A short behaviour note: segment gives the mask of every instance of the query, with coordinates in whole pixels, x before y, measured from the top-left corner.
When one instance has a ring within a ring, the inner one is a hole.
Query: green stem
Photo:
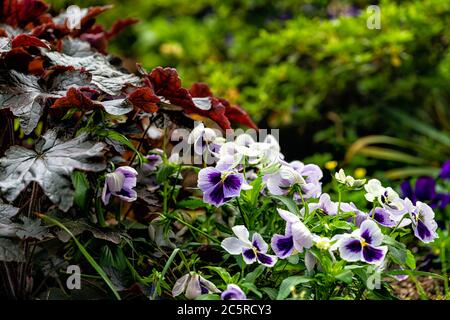
[[[95,260],[88,252],[86,249],[78,240],[67,227],[57,220],[43,214],[36,214],[41,218],[46,221],[59,227],[65,231],[74,241],[80,251],[86,259],[102,278],[109,288],[110,288],[117,300],[122,300],[119,294],[111,281],[108,276],[105,272]]]
[[[247,229],[249,229],[249,220],[247,216],[242,209],[240,203],[239,198],[236,198],[236,202],[240,213],[242,217],[244,224]]]

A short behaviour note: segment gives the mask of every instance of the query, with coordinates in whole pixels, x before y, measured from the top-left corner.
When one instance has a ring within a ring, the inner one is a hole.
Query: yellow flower
[[[357,178],[361,178],[365,177],[367,172],[365,168],[356,168],[354,172],[354,176]]]
[[[325,163],[325,168],[329,170],[332,170],[336,168],[338,164],[337,161],[333,160],[331,161],[329,161]]]

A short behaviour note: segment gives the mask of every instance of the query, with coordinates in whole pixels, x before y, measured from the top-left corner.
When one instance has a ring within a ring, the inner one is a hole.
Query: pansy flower
[[[235,284],[228,284],[227,288],[226,290],[222,292],[221,297],[222,300],[247,300],[246,294],[244,293],[240,287]]]
[[[217,137],[216,131],[210,128],[206,128],[203,123],[199,123],[192,131],[188,138],[188,143],[193,145],[195,154],[199,155],[203,155],[204,151],[208,148],[209,150],[213,149],[214,150],[217,148],[213,144]]]
[[[288,211],[281,209],[277,209],[278,212],[282,219],[286,221],[285,235],[275,234],[272,238],[272,242],[271,240],[272,247],[275,253],[279,258],[283,259],[293,254],[294,251],[303,252],[304,248],[310,248],[313,244],[313,235],[305,225],[300,220],[298,216]]]
[[[214,284],[195,273],[191,272],[178,279],[175,284],[172,290],[172,296],[175,297],[183,293],[184,292],[187,299],[191,300],[196,298],[201,295],[211,293],[221,293]]]
[[[414,231],[414,235],[419,239],[425,243],[433,242],[439,236],[436,232],[437,228],[437,224],[434,218],[435,215],[431,207],[424,203],[417,200],[415,207],[409,199],[405,199],[410,217],[412,222],[412,226]]]
[[[383,235],[380,229],[374,221],[370,220],[366,220],[361,223],[361,227],[350,234],[341,235],[338,239],[338,247],[341,258],[349,262],[362,261],[371,264],[379,264],[383,262],[387,252],[387,246],[381,246]]]
[[[400,198],[397,192],[395,192],[392,188],[388,187],[386,188],[382,186],[380,181],[376,179],[371,179],[364,187],[366,192],[365,197],[367,201],[372,202],[377,200],[379,204],[383,206],[383,208],[387,210],[391,213],[395,215],[402,215],[406,213],[406,208],[403,199]]]
[[[102,200],[105,205],[109,203],[111,195],[114,195],[127,202],[134,202],[137,198],[137,192],[132,189],[136,186],[138,174],[136,170],[128,166],[123,166],[118,168],[113,172],[106,175],[105,183],[102,194]]]
[[[153,154],[148,155],[144,158],[146,158],[147,162],[142,165],[144,166],[142,166],[145,171],[154,171],[158,165],[159,166],[163,162],[160,154],[155,153]]]
[[[443,180],[450,180],[450,160],[447,160],[443,165],[441,169],[441,171],[439,175],[439,178]]]
[[[305,179],[301,176],[302,175],[290,166],[282,165],[279,170],[275,173],[265,175],[264,178],[266,182],[267,188],[272,195],[287,195],[296,184],[301,187],[306,184]]]
[[[331,216],[337,215],[338,211],[338,204],[332,201],[328,193],[323,193],[320,197],[318,203],[312,203],[308,204],[308,206],[309,212],[313,212],[315,210],[320,213],[327,215],[333,215]],[[303,207],[301,210],[301,214],[303,215],[305,210]]]
[[[257,262],[261,264],[266,266],[271,267],[276,263],[277,259],[275,256],[267,254],[268,249],[268,245],[259,233],[254,233],[252,237],[252,241],[249,240],[249,232],[246,227],[242,225],[238,225],[233,227],[232,229],[236,237],[231,237],[227,238],[222,241],[221,246],[229,253],[233,255],[238,255],[242,254],[244,260],[246,264],[250,264]]]
[[[225,161],[218,163],[216,167],[208,167],[200,170],[198,177],[198,186],[203,192],[203,202],[219,206],[240,195],[241,189],[247,190],[252,188],[246,182],[243,174],[238,172],[234,168],[233,170],[232,157],[229,161]]]
[[[436,192],[436,181],[431,177],[424,176],[417,179],[414,188],[409,181],[405,181],[401,183],[402,196],[405,198],[409,198],[414,205],[418,201],[425,202],[430,205],[431,208],[435,208],[439,207],[443,210],[450,202],[450,194]]]

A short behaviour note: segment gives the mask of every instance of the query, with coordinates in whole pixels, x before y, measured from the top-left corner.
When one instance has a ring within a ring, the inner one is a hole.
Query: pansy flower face
[[[224,162],[214,168],[212,167],[203,168],[199,173],[198,178],[198,186],[203,192],[203,198],[204,202],[218,206],[240,195],[241,189],[247,189],[251,188],[246,182],[242,173],[239,173],[232,169],[230,165]]]
[[[265,178],[268,190],[273,195],[287,195],[295,185],[302,186],[306,184],[304,178],[294,169],[289,166],[282,165],[279,170],[275,173],[266,175]]]
[[[412,225],[414,232],[415,236],[425,243],[433,242],[439,236],[436,232],[437,228],[437,224],[434,219],[434,213],[432,209],[426,204],[419,201],[416,202],[416,206],[413,206],[409,199],[406,199],[409,209],[410,207],[409,213],[412,221]]]
[[[185,293],[186,298],[191,300],[196,298],[201,295],[211,293],[221,293],[214,284],[197,274],[192,272],[192,273],[187,274],[177,280],[172,290],[172,296],[175,297],[183,293]]]
[[[338,246],[341,258],[349,262],[362,261],[371,264],[381,264],[386,256],[387,250],[387,246],[381,246],[383,235],[380,229],[374,221],[370,220],[366,220],[361,223],[361,227],[350,234],[346,234],[339,237]]]
[[[280,215],[286,222],[285,235],[275,234],[272,238],[272,242],[271,240],[272,247],[275,253],[279,258],[283,259],[291,255],[296,251],[303,252],[304,248],[311,248],[313,244],[313,235],[305,225],[300,221],[299,217],[292,213],[288,211],[281,209],[276,209]]]
[[[382,186],[380,181],[376,179],[371,179],[364,187],[366,191],[365,197],[369,202],[373,202],[377,200],[379,204],[383,206],[383,208],[387,210],[391,213],[395,215],[402,215],[406,213],[406,208],[404,202],[394,190],[390,187],[386,188]]]
[[[123,166],[118,168],[113,172],[106,175],[105,183],[102,194],[102,200],[104,204],[108,204],[111,196],[112,195],[116,196],[123,200],[127,202],[131,202],[137,200],[137,192],[132,189],[136,186],[138,174],[136,170],[132,168],[127,166]]]
[[[323,193],[320,197],[318,203],[312,203],[308,205],[309,211],[309,212],[313,212],[315,209],[319,213],[327,215],[337,215],[338,211],[338,204],[332,201],[329,195],[325,193]],[[304,212],[304,208],[301,209],[301,213],[303,216]]]
[[[214,150],[217,146],[212,146],[217,137],[216,133],[213,129],[209,128],[205,128],[202,122],[195,127],[191,133],[188,138],[188,143],[193,144],[194,148],[194,152],[199,155],[203,155],[204,151],[211,146]]]
[[[228,285],[226,290],[222,292],[221,297],[222,300],[247,300],[246,294],[244,293],[240,287],[234,284],[228,284]]]
[[[271,267],[276,263],[277,259],[275,256],[267,254],[268,249],[268,245],[263,239],[260,234],[256,233],[253,234],[252,241],[249,241],[249,232],[245,226],[240,225],[232,228],[233,231],[236,237],[231,237],[227,238],[222,241],[221,246],[229,253],[233,255],[238,255],[242,254],[244,260],[246,264],[252,264],[256,262],[266,266]]]

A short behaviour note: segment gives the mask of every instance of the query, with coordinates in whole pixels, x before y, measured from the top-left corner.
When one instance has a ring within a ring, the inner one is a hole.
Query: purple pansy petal
[[[385,209],[377,207],[368,214],[377,222],[381,225],[388,227],[393,227],[397,225],[396,221],[392,219],[390,215]]]
[[[211,189],[205,192],[204,193],[204,202],[212,204],[216,206],[220,206],[224,203],[225,199],[223,192],[223,185],[222,183],[218,183]]]
[[[417,223],[416,227],[414,228],[414,232],[415,236],[425,243],[429,243],[435,241],[433,240],[439,236],[437,234],[434,230],[436,229],[436,225],[431,222],[432,223],[426,223],[420,220]]]
[[[242,253],[242,250],[243,246],[241,241],[237,238],[233,237],[229,237],[229,238],[224,239],[221,243],[222,248],[226,250],[229,253],[233,255],[237,255]]]
[[[257,259],[256,255],[253,249],[245,249],[245,247],[242,251],[243,258],[246,264],[250,264],[254,263]]]
[[[352,262],[353,262],[361,260],[362,254],[362,246],[360,240],[352,238],[353,237],[348,237],[344,238],[341,238],[339,242],[339,251],[341,258],[347,261]]]
[[[370,264],[380,264],[384,259],[387,252],[387,247],[385,246],[377,247],[369,245],[365,245],[362,250],[363,252],[362,256],[364,261]]]
[[[435,180],[431,177],[421,177],[417,179],[415,186],[415,192],[416,200],[425,201],[433,200],[434,199],[436,195],[435,191],[436,185]]]
[[[144,170],[151,171],[153,171],[158,165],[162,163],[162,160],[160,155],[156,154],[152,154],[145,157],[147,160],[147,164],[146,162],[143,166]]]
[[[137,193],[135,190],[129,189],[125,189],[125,188],[116,193],[116,196],[123,200],[127,202],[132,202],[136,200],[137,198]]]
[[[291,236],[285,236],[277,234],[275,234],[272,238],[271,245],[273,250],[277,256],[281,259],[283,259],[291,255],[294,249],[293,237]]]
[[[407,198],[411,199],[411,200],[414,204],[416,201],[415,195],[411,185],[409,181],[403,181],[400,186],[402,193],[403,198]]]
[[[221,295],[221,299],[224,300],[246,300],[247,298],[245,294],[240,287],[234,284],[228,284],[227,288]]]
[[[224,197],[226,198],[230,198],[239,196],[240,194],[241,187],[244,181],[244,179],[243,174],[238,173],[240,174],[229,174],[225,179],[223,183],[223,189]]]
[[[268,249],[268,244],[267,244],[259,233],[254,233],[252,239],[252,244],[259,252],[266,253]]]
[[[268,267],[273,267],[277,261],[277,260],[276,256],[265,254],[266,253],[257,252],[257,259],[259,263]]]
[[[198,187],[204,192],[206,192],[214,188],[217,184],[221,182],[221,173],[220,171],[216,169],[211,167],[208,167],[201,170],[200,171],[198,175]]]
[[[450,179],[450,160],[447,160],[443,165],[439,176],[441,179],[446,180]]]
[[[360,230],[360,236],[369,244],[374,245],[372,246],[377,246],[381,244],[383,239],[383,235],[380,229],[374,221],[370,220],[366,220],[361,223]]]

